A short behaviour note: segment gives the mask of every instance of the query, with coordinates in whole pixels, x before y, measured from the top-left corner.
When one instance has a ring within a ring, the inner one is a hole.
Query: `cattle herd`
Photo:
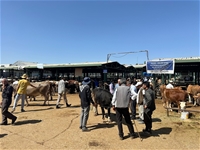
[[[166,89],[166,85],[160,85],[159,89],[161,94],[161,97],[163,102],[163,106],[166,108],[171,108],[173,103],[173,106],[177,106],[180,111],[180,102],[186,102],[193,103],[193,106],[197,106],[200,105],[200,86],[198,85],[188,85],[187,89],[185,90],[184,90],[180,87],[176,87],[172,89]],[[52,100],[52,96],[57,92],[58,81],[46,81],[42,82],[33,82],[32,84],[38,88],[35,88],[28,86],[27,91],[26,105],[29,105],[28,99],[32,100],[33,99],[35,100],[37,96],[42,96],[44,97],[44,101],[43,105],[46,105],[47,101],[49,105],[49,100]],[[111,106],[112,96],[108,90],[101,88],[96,88],[92,90],[93,96],[95,103],[99,105],[101,107],[102,113],[102,119],[106,118],[105,117],[105,112],[104,108],[106,108],[108,112],[108,120],[110,117],[110,110]],[[74,80],[68,80],[66,86],[67,90],[68,88],[68,93],[74,93],[79,92],[79,87],[80,83],[78,81]],[[14,96],[16,92],[17,82],[13,82],[14,92]],[[98,113],[96,108],[96,110],[96,116]]]
[[[180,102],[186,102],[193,103],[193,106],[197,106],[200,105],[200,86],[198,85],[188,85],[188,86],[185,91],[180,87],[175,87],[172,89],[166,89],[166,86],[164,85],[160,85],[160,89],[161,97],[163,101],[163,106],[169,108],[171,108],[171,104],[173,104],[177,106],[180,111]]]

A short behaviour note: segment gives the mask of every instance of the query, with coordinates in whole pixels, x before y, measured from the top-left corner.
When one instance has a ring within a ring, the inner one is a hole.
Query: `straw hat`
[[[24,73],[21,77],[21,78],[26,79],[28,76],[25,74]]]

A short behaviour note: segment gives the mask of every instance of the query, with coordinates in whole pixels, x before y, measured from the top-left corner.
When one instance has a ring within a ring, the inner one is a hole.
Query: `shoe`
[[[23,109],[21,109],[21,112],[25,112],[25,110]]]
[[[120,141],[121,140],[124,140],[124,137],[123,136],[119,136]]]
[[[0,125],[9,125],[6,123],[0,123]]]
[[[61,107],[57,105],[56,104],[56,109],[59,109]]]
[[[149,129],[143,129],[143,132],[149,134],[151,134],[151,130]]]
[[[133,133],[129,134],[129,135],[131,138],[132,139],[136,138],[135,134]]]
[[[89,129],[85,127],[86,128],[82,128],[82,132],[86,132],[91,131]]]
[[[80,126],[79,129],[82,129],[82,126]]]
[[[131,119],[134,120],[137,118],[134,116],[132,116]]]
[[[72,105],[70,104],[66,104],[66,107],[70,107]]]
[[[16,116],[12,121],[11,125],[12,124],[13,126],[17,118]]]

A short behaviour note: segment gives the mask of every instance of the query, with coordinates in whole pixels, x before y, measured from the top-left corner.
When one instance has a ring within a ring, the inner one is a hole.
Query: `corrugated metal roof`
[[[55,68],[70,67],[83,67],[98,66],[102,66],[103,64],[107,64],[107,62],[86,62],[82,63],[73,63],[59,64],[44,64],[43,67],[46,68],[53,68],[51,67]],[[29,66],[25,66],[25,68],[37,68],[37,65],[27,65]],[[110,61],[109,61],[108,63],[115,63]]]
[[[138,65],[133,65],[134,68],[142,68],[146,66],[146,64],[136,64]]]
[[[185,63],[196,62],[200,62],[200,57],[198,56],[196,57],[188,57],[174,58],[162,58],[154,59],[151,61],[165,60],[175,60],[175,63]]]

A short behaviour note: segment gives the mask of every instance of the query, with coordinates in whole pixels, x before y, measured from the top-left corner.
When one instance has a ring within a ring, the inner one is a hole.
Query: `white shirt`
[[[136,100],[138,94],[136,93],[137,89],[134,85],[131,84],[130,88],[131,94],[131,98],[132,100]]]
[[[166,87],[166,89],[173,89],[174,87],[170,82]]]
[[[58,84],[58,93],[62,93],[65,92],[65,81],[63,79],[59,81]]]

